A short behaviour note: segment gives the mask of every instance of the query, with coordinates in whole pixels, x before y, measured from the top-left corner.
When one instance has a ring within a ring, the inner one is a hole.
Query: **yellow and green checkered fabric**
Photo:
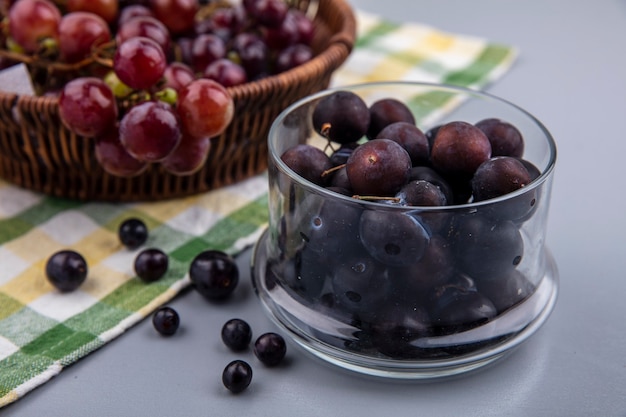
[[[262,175],[231,186],[201,195],[166,202],[122,204],[71,201],[42,195],[19,188],[0,180],[0,407],[11,403],[60,372],[65,367],[101,347],[150,314],[189,284],[186,274],[191,260],[203,249],[219,249],[235,255],[254,242],[267,221],[267,178]],[[358,13],[358,41],[353,53],[332,80],[335,86],[382,80],[408,80],[449,83],[480,89],[495,80],[509,68],[516,56],[516,49],[481,39],[442,32],[419,24],[398,25],[364,13]],[[144,247],[158,247],[170,255],[170,267],[166,276],[157,282],[144,283],[135,276],[132,265],[137,252],[123,248],[117,237],[117,229],[121,221],[130,217],[137,217],[146,221],[151,235]],[[70,293],[59,293],[45,280],[44,269],[45,261],[56,250],[72,248],[84,255],[89,265],[89,277],[79,289]]]

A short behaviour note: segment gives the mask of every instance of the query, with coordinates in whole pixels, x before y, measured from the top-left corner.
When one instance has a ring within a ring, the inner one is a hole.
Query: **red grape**
[[[32,53],[38,50],[40,39],[47,38],[58,39],[58,26],[61,20],[61,13],[55,5],[47,0],[20,0],[13,5],[9,11],[9,32],[14,41],[23,48],[25,52]]]
[[[260,24],[266,27],[277,27],[281,25],[285,18],[288,11],[288,5],[281,0],[257,0],[253,7],[253,15]]]
[[[278,53],[276,60],[275,72],[280,73],[299,66],[313,58],[313,51],[309,46],[302,44],[296,44],[287,47]]]
[[[122,119],[120,125],[120,139],[123,145],[132,156],[141,161],[152,162],[163,160],[174,150],[179,143],[182,135],[177,118],[171,106],[163,102],[157,101],[150,101],[134,106]]]
[[[177,109],[184,131],[196,139],[215,136],[223,132],[233,118],[234,110],[234,103],[232,98],[225,87],[215,81],[207,79],[198,79],[185,86],[179,93]]]
[[[96,158],[103,169],[107,172],[113,175],[123,177],[132,177],[141,174],[148,167],[147,163],[138,160],[131,156],[119,140],[119,135],[117,129],[111,129],[101,136],[96,137],[95,152]]]
[[[99,16],[107,22],[110,23],[114,22],[118,15],[118,0],[67,0],[66,7],[69,12],[81,11],[94,13]]]
[[[291,9],[287,14],[282,22],[279,26],[269,28],[266,30],[264,39],[267,45],[271,48],[280,50],[299,42],[300,38],[300,22]]]
[[[118,22],[118,26],[122,25],[127,21],[133,18],[142,16],[146,16],[155,17],[151,10],[147,7],[140,4],[134,4],[125,7],[121,10],[119,15]]]
[[[194,70],[201,72],[212,62],[218,59],[225,57],[227,51],[224,41],[219,37],[213,34],[201,34],[194,39],[191,48],[191,63]]]
[[[93,136],[102,134],[113,126],[117,119],[118,111],[114,95],[110,88],[103,80],[93,77],[81,77],[73,80],[66,84],[59,97],[59,116],[67,128],[78,134],[84,136]]]
[[[150,0],[150,5],[151,9],[157,18],[164,23],[173,34],[181,34],[190,31],[194,28],[195,20],[195,15],[199,7],[198,0]]]
[[[195,80],[195,76],[192,69],[184,63],[178,62],[171,62],[167,67],[164,73],[165,83],[164,87],[168,87],[178,91],[191,82]]]
[[[77,62],[89,56],[92,52],[93,48],[111,40],[111,33],[107,24],[104,19],[97,15],[89,12],[82,12],[78,11],[69,13],[63,16],[59,25],[59,47],[62,58],[67,62]]]
[[[118,47],[114,56],[113,67],[116,74],[122,82],[132,88],[139,89],[146,89],[151,87],[158,82],[163,75],[167,64],[164,52],[161,48],[154,40],[143,37],[133,37],[123,43]]]
[[[131,38],[140,36],[152,39],[160,46],[165,53],[170,49],[170,35],[168,30],[164,24],[154,17],[148,16],[137,16],[127,20],[119,25],[116,35],[116,41],[119,45]]]
[[[188,135],[183,135],[179,144],[161,163],[164,168],[169,172],[176,175],[190,175],[196,172],[203,166],[207,159],[211,144],[210,138],[206,137],[198,139],[193,138]]]
[[[225,87],[229,87],[242,84],[247,82],[247,75],[245,69],[240,65],[226,58],[222,58],[215,61],[208,65],[205,70],[203,76],[205,78],[211,79],[216,81]]]

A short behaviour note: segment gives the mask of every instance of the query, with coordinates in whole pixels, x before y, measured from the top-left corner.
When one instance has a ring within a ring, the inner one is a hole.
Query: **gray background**
[[[536,0],[516,1],[494,0],[351,0],[354,6],[395,20],[426,23],[443,30],[478,36],[517,46],[522,52],[513,69],[487,91],[519,104],[543,121],[558,142],[559,156],[554,185],[547,240],[560,268],[561,284],[557,307],[544,327],[510,356],[486,369],[458,378],[425,383],[402,383],[360,376],[328,366],[290,346],[287,364],[274,370],[261,367],[250,351],[240,355],[228,352],[219,339],[220,328],[226,320],[236,316],[249,320],[256,335],[276,329],[263,314],[249,284],[249,251],[241,256],[242,284],[235,299],[222,305],[208,304],[194,292],[187,292],[170,304],[181,314],[182,327],[175,337],[164,339],[157,335],[147,319],[113,342],[63,371],[60,375],[0,412],[4,416],[320,416],[324,415],[395,416],[626,416],[626,278],[624,169],[626,152],[626,0]],[[252,386],[240,396],[230,395],[219,381],[223,367],[235,357],[249,360],[255,370]]]

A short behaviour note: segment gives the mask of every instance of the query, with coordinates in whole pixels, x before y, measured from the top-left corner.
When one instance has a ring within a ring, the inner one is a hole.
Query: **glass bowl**
[[[522,133],[525,143],[523,159],[539,169],[534,180],[522,188],[502,196],[482,201],[436,207],[408,206],[358,199],[318,186],[295,173],[280,158],[286,149],[305,142],[330,152],[328,141],[313,130],[312,113],[319,100],[338,89],[327,90],[298,101],[280,114],[269,132],[269,225],[253,250],[252,277],[255,290],[269,316],[301,347],[316,356],[341,367],[366,374],[396,378],[419,379],[458,374],[486,365],[507,354],[539,329],[552,312],[557,297],[558,273],[555,262],[545,244],[546,226],[557,147],[549,132],[535,117],[512,103],[485,93],[452,86],[405,82],[382,82],[338,88],[356,93],[369,105],[385,97],[400,100],[409,107],[423,133],[453,120],[474,123],[487,118],[498,118],[514,125]]]

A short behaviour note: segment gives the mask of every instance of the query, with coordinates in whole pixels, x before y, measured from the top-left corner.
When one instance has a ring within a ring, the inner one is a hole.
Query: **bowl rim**
[[[336,198],[348,202],[361,204],[365,207],[403,211],[412,210],[419,210],[425,212],[435,212],[465,210],[472,210],[510,200],[533,191],[547,181],[552,175],[555,168],[557,157],[557,148],[556,143],[552,135],[542,122],[525,109],[503,98],[484,91],[450,84],[412,81],[377,81],[339,86],[328,88],[298,100],[283,110],[272,123],[268,135],[268,146],[270,162],[291,179],[313,192],[332,198]],[[524,115],[539,128],[545,137],[549,151],[549,157],[546,167],[536,179],[526,186],[514,191],[498,197],[475,202],[442,206],[414,206],[384,205],[378,202],[365,200],[359,200],[334,192],[303,178],[285,164],[279,156],[272,138],[276,137],[279,127],[288,115],[302,106],[337,91],[348,90],[353,91],[388,86],[402,86],[419,87],[436,89],[441,91],[445,90],[470,96],[476,96],[506,105]]]

